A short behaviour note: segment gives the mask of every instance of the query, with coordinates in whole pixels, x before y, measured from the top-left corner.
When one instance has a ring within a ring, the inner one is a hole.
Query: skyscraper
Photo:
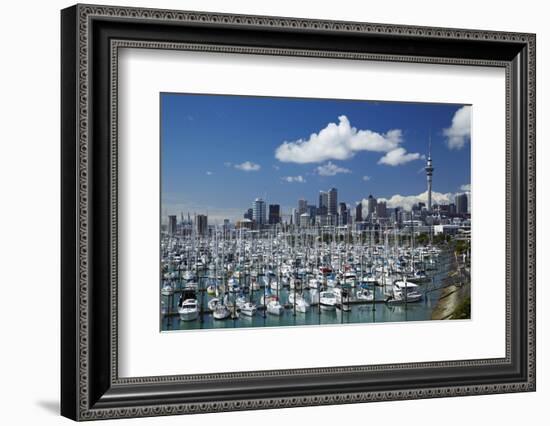
[[[348,212],[346,203],[342,202],[340,203],[339,204],[339,223],[340,225],[344,225],[348,224]]]
[[[357,222],[361,222],[363,221],[362,208],[362,202],[359,202],[356,207],[355,212],[355,221]]]
[[[307,210],[308,203],[307,205],[307,200],[303,199],[299,199],[301,200],[298,200],[298,212],[301,214],[305,213]]]
[[[271,225],[277,224],[281,222],[280,208],[280,204],[270,204],[269,207],[268,219],[268,223]]]
[[[327,200],[328,208],[328,214],[331,215],[336,216],[337,214],[338,198],[337,189],[335,188],[331,188],[328,192]]]
[[[201,236],[205,236],[207,235],[208,225],[208,219],[206,215],[204,215],[200,214],[196,216],[196,228],[197,234]]]
[[[429,145],[429,151],[425,168],[427,179],[427,183],[428,201],[427,208],[428,212],[432,212],[432,177],[434,169],[432,165],[431,150],[431,136],[430,134]]]
[[[291,215],[292,224],[295,226],[299,226],[300,224],[300,214],[296,208],[293,208],[292,211],[292,217]]]
[[[266,224],[266,206],[265,201],[264,201],[260,198],[256,198],[254,202],[252,207],[253,211],[253,219],[256,223],[257,224],[261,226]]]
[[[323,216],[328,214],[328,192],[326,191],[320,191],[319,193],[319,197],[318,210],[317,214]]]
[[[369,195],[367,202],[367,211],[370,218],[372,218],[373,215],[376,210],[377,200],[372,195]]]
[[[175,215],[171,215],[169,216],[168,217],[168,231],[169,235],[174,235],[176,234],[177,226],[177,216]]]
[[[464,214],[468,213],[468,196],[465,192],[461,194],[457,194],[455,197],[456,213],[459,214]]]
[[[386,202],[382,201],[381,201],[377,203],[376,208],[376,212],[377,218],[386,218],[387,216],[387,208]]]

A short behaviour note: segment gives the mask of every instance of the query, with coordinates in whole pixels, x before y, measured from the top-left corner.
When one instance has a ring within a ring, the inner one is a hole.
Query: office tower
[[[196,215],[196,230],[198,235],[201,236],[205,236],[207,235],[208,227],[208,222],[207,215],[198,214],[200,215]]]
[[[456,210],[457,214],[464,214],[468,213],[468,195],[465,193],[461,193],[463,194],[458,194],[455,196],[455,200]]]
[[[301,214],[305,213],[307,210],[307,200],[303,199],[299,199],[301,200],[298,200],[298,212]]]
[[[254,202],[252,207],[253,209],[253,219],[256,223],[256,224],[261,226],[266,224],[266,206],[265,201],[264,201],[260,198],[256,198]]]
[[[326,191],[320,191],[319,196],[318,210],[317,213],[318,215],[323,216],[328,214],[328,192]]]
[[[346,225],[348,222],[348,213],[347,206],[345,203],[341,202],[340,204],[339,202],[339,224],[342,225]]]
[[[338,201],[337,199],[338,197],[336,188],[331,188],[328,192],[327,202],[328,206],[328,214],[334,216],[336,216],[338,212],[337,211]]]
[[[313,225],[315,223],[317,214],[317,210],[316,206],[312,205],[308,205],[306,211],[310,216],[310,221]]]
[[[294,226],[299,226],[300,222],[300,214],[298,210],[299,209],[293,208],[292,210],[292,214],[291,219]]]
[[[387,207],[386,202],[380,201],[382,202],[378,202],[376,206],[376,214],[377,218],[386,218],[387,216]]]
[[[372,217],[373,215],[376,210],[377,200],[371,195],[369,195],[367,202],[367,210],[369,217],[373,218]]]
[[[253,218],[253,210],[254,209],[250,208],[243,214],[244,219],[247,219],[252,220]]]
[[[302,227],[306,227],[310,225],[310,221],[311,219],[309,213],[304,213],[299,216],[299,225]]]
[[[279,224],[281,222],[280,205],[276,204],[270,204],[269,207],[268,219],[268,223],[271,225]]]
[[[355,210],[355,221],[357,222],[361,222],[363,221],[362,206],[362,202],[359,202],[356,207]]]
[[[177,216],[175,215],[171,215],[169,216],[168,217],[168,231],[169,235],[174,235],[176,234],[177,226]]]

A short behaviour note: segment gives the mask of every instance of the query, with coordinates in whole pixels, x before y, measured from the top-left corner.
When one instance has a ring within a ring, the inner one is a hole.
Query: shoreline
[[[442,290],[437,304],[432,313],[431,320],[437,320],[458,319],[453,317],[458,308],[464,304],[470,296],[471,283],[470,278],[469,269],[458,263],[456,259],[453,262],[453,266],[447,277],[444,280],[445,286]]]

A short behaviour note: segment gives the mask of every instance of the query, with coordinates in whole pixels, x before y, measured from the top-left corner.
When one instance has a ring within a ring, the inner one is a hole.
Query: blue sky
[[[161,93],[161,168],[162,214],[209,213],[212,222],[220,221],[224,216],[234,220],[240,217],[256,197],[266,198],[267,202],[280,204],[285,215],[302,198],[316,204],[319,191],[334,187],[338,188],[340,200],[352,205],[370,195],[388,200],[390,206],[420,199],[426,190],[426,177],[422,170],[428,151],[428,142],[431,134],[434,168],[433,189],[444,202],[470,183],[470,133],[471,107],[453,104],[434,104],[258,97]]]

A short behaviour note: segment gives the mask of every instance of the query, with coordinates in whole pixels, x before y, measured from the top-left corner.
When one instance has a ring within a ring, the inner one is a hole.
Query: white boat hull
[[[186,321],[184,322],[192,321],[197,319],[199,314],[198,310],[185,311],[181,311],[181,309],[179,313],[180,319],[182,321]]]

